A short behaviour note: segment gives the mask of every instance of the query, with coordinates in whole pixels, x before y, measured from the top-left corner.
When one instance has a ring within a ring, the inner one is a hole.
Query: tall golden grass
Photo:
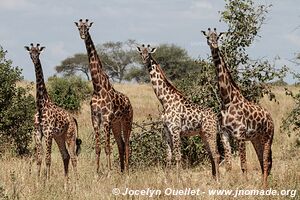
[[[209,165],[203,165],[193,168],[189,168],[181,169],[179,176],[174,169],[168,172],[160,166],[147,169],[131,169],[129,175],[119,173],[119,168],[117,164],[109,174],[105,165],[105,155],[104,150],[101,151],[102,169],[104,175],[96,176],[95,171],[94,152],[92,148],[93,144],[93,132],[90,119],[90,109],[87,102],[82,105],[82,110],[77,116],[79,123],[79,134],[83,141],[83,150],[79,157],[78,166],[79,178],[78,185],[75,190],[72,170],[70,170],[70,187],[68,191],[64,191],[63,163],[56,146],[54,143],[52,152],[51,179],[44,184],[44,180],[37,180],[35,163],[31,163],[30,158],[15,158],[8,154],[0,159],[0,195],[15,199],[148,199],[150,196],[134,196],[112,195],[113,188],[118,188],[123,192],[125,188],[134,189],[145,189],[149,188],[163,191],[167,188],[182,189],[188,188],[195,189],[199,189],[207,193],[197,196],[167,196],[165,195],[155,196],[151,199],[232,199],[232,196],[208,196],[209,189],[262,189],[260,167],[254,150],[250,143],[247,143],[247,156],[248,174],[247,179],[242,174],[239,165],[239,161],[238,157],[234,157],[233,162],[233,170],[227,173],[222,165],[221,168],[221,179],[219,183],[212,179]],[[300,179],[300,149],[295,147],[295,135],[288,137],[285,133],[280,131],[281,120],[292,108],[294,104],[292,99],[284,94],[284,89],[280,87],[273,88],[278,102],[270,101],[265,98],[260,103],[271,112],[275,123],[275,136],[272,148],[273,150],[273,166],[271,175],[269,178],[269,187],[279,191],[285,189],[298,190],[296,196],[292,199],[299,199]],[[150,115],[155,117],[159,117],[159,103],[150,85],[145,85],[126,84],[122,85],[115,85],[115,88],[129,96],[134,110],[134,121],[141,121],[145,119]],[[277,196],[245,196],[241,199],[282,199],[291,198],[288,196],[275,195]],[[290,89],[294,91],[299,89],[292,86]]]

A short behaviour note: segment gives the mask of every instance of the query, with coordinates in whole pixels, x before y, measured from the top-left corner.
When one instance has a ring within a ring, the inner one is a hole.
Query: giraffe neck
[[[232,77],[228,69],[224,60],[223,56],[220,51],[219,48],[211,48],[212,56],[214,64],[215,65],[217,70],[216,71],[218,80],[218,84],[221,100],[222,98],[223,106],[227,107],[233,100],[234,96],[241,96],[241,94],[238,87],[232,78]]]
[[[36,78],[36,92],[37,104],[37,108],[40,109],[46,106],[45,105],[45,104],[50,101],[49,98],[46,88],[44,80],[43,72],[41,64],[39,57],[37,61],[38,62],[34,62]]]
[[[148,68],[150,76],[150,79],[153,86],[154,91],[157,97],[164,108],[169,107],[167,106],[171,104],[176,102],[173,101],[180,101],[181,99],[185,99],[184,97],[173,85],[166,77],[163,71],[158,63],[152,58],[151,57],[151,62],[149,63]]]
[[[109,81],[109,79],[106,73],[104,72],[100,58],[98,56],[95,46],[89,33],[88,32],[86,39],[84,40],[85,42],[86,47],[89,61],[89,64],[92,81],[94,90],[94,92],[99,93],[100,93],[101,90],[109,91],[112,87]]]

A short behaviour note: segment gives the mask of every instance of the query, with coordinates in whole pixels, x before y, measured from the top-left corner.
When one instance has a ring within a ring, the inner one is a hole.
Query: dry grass
[[[28,199],[146,199],[149,197],[137,196],[114,196],[111,192],[113,188],[118,188],[123,192],[125,188],[136,189],[155,189],[164,191],[167,188],[183,189],[187,188],[196,189],[206,192],[210,189],[261,189],[261,181],[260,168],[252,146],[248,143],[247,147],[248,181],[245,180],[239,168],[239,159],[234,157],[233,164],[233,170],[230,172],[225,172],[225,168],[221,167],[221,180],[219,185],[212,179],[210,173],[210,166],[199,166],[195,168],[186,169],[182,169],[179,178],[173,170],[167,173],[160,166],[147,169],[133,169],[129,175],[124,175],[120,174],[117,166],[115,166],[109,177],[104,164],[105,162],[104,150],[101,155],[104,174],[99,177],[95,176],[94,150],[92,150],[93,140],[89,106],[86,102],[82,108],[82,112],[78,115],[78,119],[80,126],[80,135],[84,142],[82,154],[79,157],[78,169],[79,171],[79,181],[77,190],[71,189],[67,192],[64,191],[63,166],[57,147],[54,145],[52,156],[51,179],[45,186],[42,181],[37,181],[35,164],[31,165],[30,160],[25,158],[21,159],[12,157],[8,155],[0,159],[0,199],[2,194],[5,194],[11,198]],[[288,189],[297,189],[299,193],[300,185],[300,149],[294,147],[295,136],[288,137],[285,133],[280,132],[280,126],[282,117],[291,110],[293,103],[292,99],[284,95],[284,88],[275,88],[275,92],[279,103],[271,102],[266,99],[262,99],[263,106],[270,110],[274,120],[276,128],[275,136],[273,146],[273,165],[272,174],[269,179],[270,187],[277,190]],[[116,85],[115,87],[129,96],[134,109],[134,121],[141,121],[149,115],[158,116],[159,112],[158,107],[159,103],[156,98],[150,85]],[[217,196],[211,197],[206,194],[199,196],[156,196],[152,199],[232,199],[232,197],[224,196]],[[270,197],[248,196],[241,199],[285,199],[288,197],[278,196]],[[72,189],[74,185],[72,179],[71,181]],[[294,199],[300,199],[299,194]],[[298,88],[290,88],[295,91]],[[28,173],[32,168],[32,174]],[[71,170],[71,178],[73,174]]]

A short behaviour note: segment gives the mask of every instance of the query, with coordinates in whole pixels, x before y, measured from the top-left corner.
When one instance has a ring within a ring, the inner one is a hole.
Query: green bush
[[[33,123],[33,118],[35,111],[35,106],[34,97],[26,92],[31,88],[17,87],[16,83],[22,80],[21,71],[18,67],[13,67],[11,61],[5,59],[6,52],[4,52],[2,47],[0,47],[0,154],[6,151],[10,151],[15,153],[18,155],[23,155],[29,153],[29,146],[32,139]]]
[[[49,87],[48,91],[51,98],[54,103],[59,106],[67,110],[74,111],[78,111],[80,110],[82,101],[83,101],[90,97],[92,93],[92,89],[88,82],[77,76],[70,76],[66,77],[52,77],[48,79],[48,83]]]
[[[139,124],[135,124],[131,135],[130,142],[130,165],[134,167],[145,167],[161,165],[165,164],[166,152],[166,144],[163,138],[163,127],[161,122],[156,122],[150,121],[150,122]]]
[[[132,135],[130,141],[130,147],[131,151],[130,158],[130,163],[131,167],[146,168],[150,166],[165,166],[166,162],[166,142],[164,136],[164,132],[163,123],[160,121],[153,121],[151,120],[146,122],[140,123],[135,123],[133,128]],[[181,137],[181,142],[182,164],[185,164],[189,166],[193,166],[205,163],[208,158],[208,155],[201,140],[200,136],[195,136],[191,137]],[[116,155],[115,158],[119,158]],[[115,161],[118,162],[118,160]]]

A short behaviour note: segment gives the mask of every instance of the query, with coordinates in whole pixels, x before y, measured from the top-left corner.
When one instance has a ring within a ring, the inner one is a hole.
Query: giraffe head
[[[29,46],[25,46],[25,48],[29,53],[33,62],[35,63],[39,62],[39,57],[40,53],[44,50],[42,49],[45,49],[45,47],[40,47],[40,44],[37,44],[35,47],[32,42],[30,45],[30,48]]]
[[[215,27],[213,31],[212,32],[210,28],[208,28],[208,32],[206,33],[205,31],[201,31],[207,39],[207,44],[213,49],[219,48],[218,47],[218,41],[221,35],[225,33],[221,32],[218,35]]]
[[[83,40],[87,38],[88,32],[90,27],[92,26],[93,22],[89,22],[91,23],[87,22],[90,20],[86,19],[84,22],[81,18],[79,21],[79,24],[78,22],[74,22],[78,28],[80,35],[81,39],[83,39]]]
[[[142,58],[142,60],[144,65],[147,66],[151,65],[151,61],[152,55],[156,50],[156,48],[150,48],[150,47],[149,43],[146,48],[144,44],[142,44],[142,47],[137,46],[137,49],[140,54]]]

